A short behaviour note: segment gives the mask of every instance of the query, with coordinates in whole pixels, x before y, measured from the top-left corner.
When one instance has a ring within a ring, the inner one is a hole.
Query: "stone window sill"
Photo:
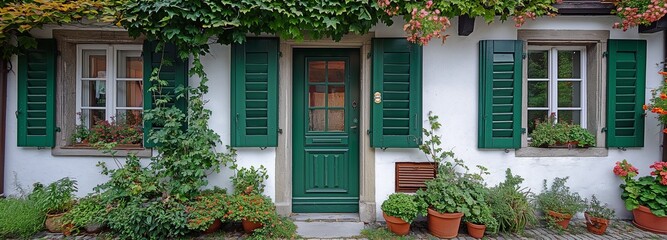
[[[54,147],[51,152],[53,156],[76,156],[99,157],[110,157],[111,155],[103,152],[94,148],[88,147],[63,146],[61,147]],[[152,148],[142,148],[138,147],[136,148],[119,148],[115,149],[117,157],[125,157],[129,155],[129,153],[135,153],[139,157],[152,157]]]
[[[608,157],[608,149],[600,147],[580,148],[566,149],[568,148],[547,148],[525,147],[515,151],[515,157]]]

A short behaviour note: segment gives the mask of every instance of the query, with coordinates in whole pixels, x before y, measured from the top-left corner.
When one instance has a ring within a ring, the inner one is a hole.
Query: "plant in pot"
[[[475,174],[467,174],[461,179],[462,185],[466,187],[473,198],[473,204],[469,205],[469,213],[465,214],[464,217],[469,236],[480,239],[484,237],[484,233],[488,228],[488,232],[497,232],[498,223],[493,216],[489,205],[486,200],[489,190],[481,180],[481,175]],[[479,166],[483,173],[486,169]]]
[[[570,220],[573,215],[584,210],[586,206],[584,200],[580,197],[578,193],[572,192],[570,190],[566,185],[568,177],[563,178],[555,178],[550,188],[548,188],[546,178],[543,183],[543,191],[538,195],[535,198],[538,208],[544,212],[548,227],[561,230],[567,229]]]
[[[592,233],[600,235],[604,234],[609,224],[610,219],[615,216],[615,211],[609,207],[606,203],[603,206],[594,194],[591,200],[587,205],[587,210],[584,212],[586,221],[587,230]]]
[[[45,227],[51,232],[62,232],[64,223],[62,218],[65,213],[72,209],[75,203],[74,192],[77,191],[77,181],[66,177],[56,181],[50,184],[45,187],[38,183],[35,184],[33,193],[28,197],[38,202],[41,207],[42,211],[46,213]]]
[[[535,123],[535,128],[530,135],[531,138],[530,147],[565,147],[569,148],[578,147],[583,148],[593,146],[595,145],[595,137],[585,129],[578,125],[556,120],[555,113],[551,113],[551,115],[547,117],[546,121]]]
[[[621,198],[623,199],[627,210],[632,211],[634,218],[633,224],[642,229],[658,233],[667,234],[667,162],[656,162],[649,167],[653,169],[649,176],[645,176],[635,179],[638,174],[638,169],[633,166],[625,160],[621,162],[617,162],[613,172],[622,179],[624,183],[620,185],[622,192]]]
[[[252,233],[255,229],[260,228],[271,221],[271,217],[275,214],[275,206],[270,198],[256,194],[245,195],[244,193],[239,195],[235,195],[230,198],[230,203],[227,218],[233,221],[241,221],[245,232],[248,233]]]
[[[82,228],[88,233],[97,233],[101,231],[104,226],[106,219],[105,217],[106,213],[106,206],[102,202],[99,195],[90,195],[80,199],[76,205],[71,210],[64,214],[63,218],[63,222],[70,224],[73,228],[75,230]]]
[[[189,206],[186,207],[188,214],[188,220],[187,225],[189,229],[194,230],[201,231],[205,234],[209,234],[215,232],[222,226],[222,222],[227,216],[230,200],[225,189],[216,188],[212,190],[205,190],[191,202]]]
[[[267,170],[262,164],[256,169],[253,165],[249,168],[245,168],[243,167],[239,168],[235,165],[230,168],[234,169],[238,169],[235,175],[231,177],[234,188],[234,194],[263,194],[265,186],[264,182],[268,177]]]
[[[664,0],[617,0],[613,1],[616,8],[613,12],[623,20],[620,22],[614,23],[613,27],[625,30],[641,25],[648,25],[661,19],[667,12],[667,2]]]
[[[381,208],[383,212],[383,216],[387,223],[388,229],[394,233],[401,236],[409,234],[410,229],[410,225],[417,216],[418,212],[418,208],[414,196],[403,193],[393,193],[382,203]]]
[[[535,213],[535,209],[530,201],[531,192],[527,189],[519,185],[525,180],[518,175],[513,175],[509,167],[506,171],[505,181],[489,189],[487,199],[486,199],[490,206],[493,216],[499,224],[498,229],[499,232],[517,233],[523,233],[526,227],[535,224],[537,220]]]

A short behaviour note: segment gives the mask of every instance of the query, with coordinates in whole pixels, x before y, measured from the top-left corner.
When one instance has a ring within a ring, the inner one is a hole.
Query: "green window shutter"
[[[644,143],[644,112],[642,108],[645,100],[646,68],[646,50],[647,44],[645,40],[614,40],[610,39],[608,43],[608,65],[607,69],[608,73],[607,92],[607,116],[606,147],[643,147]]]
[[[479,46],[479,93],[478,148],[498,149],[521,148],[521,125],[522,103],[521,104],[523,42],[518,40],[482,40]]]
[[[175,106],[187,115],[187,98],[176,99],[175,89],[180,86],[184,87],[188,86],[188,61],[180,58],[175,46],[171,44],[167,44],[161,52],[156,52],[155,49],[157,43],[146,41],[143,46],[144,74],[144,110],[149,110],[153,108],[154,104],[154,100],[167,95],[171,96],[171,102],[165,105],[168,107]],[[149,90],[152,85],[150,79],[153,68],[161,67],[159,78],[168,82],[167,86],[163,86],[160,92],[160,96],[155,96]],[[151,121],[144,121],[144,147],[154,147],[155,143],[149,141],[148,137],[150,131],[159,127]],[[163,58],[172,64],[161,64]]]
[[[56,43],[54,39],[38,39],[37,48],[26,52],[18,57],[18,105],[17,113],[18,123],[18,138],[17,145],[23,147],[55,147],[55,104],[56,60]]]
[[[236,44],[232,45],[231,82],[232,95],[231,100],[231,145],[235,147],[277,147],[278,119],[278,69],[279,51],[277,38],[248,38],[245,44]]]
[[[371,121],[372,125],[371,140],[372,147],[385,148],[417,148],[421,143],[422,137],[422,47],[415,44],[409,43],[405,38],[378,38],[373,40],[373,58],[372,97],[371,101],[372,107]]]

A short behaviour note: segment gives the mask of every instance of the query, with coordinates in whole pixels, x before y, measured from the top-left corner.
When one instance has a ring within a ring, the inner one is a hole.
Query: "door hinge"
[[[372,131],[372,129],[371,131],[370,129],[366,131],[367,135],[371,135]]]
[[[602,134],[603,133],[607,132],[607,128],[605,127],[604,126],[601,130]]]
[[[522,53],[522,59],[526,59],[527,57],[526,53]]]
[[[367,59],[371,59],[372,55],[372,51],[369,51],[367,54]]]
[[[526,128],[521,128],[521,134],[526,134],[527,131]]]
[[[55,132],[61,132],[61,128],[59,127],[55,127]]]
[[[602,57],[604,58],[608,57],[608,53],[606,50],[604,53],[603,51]]]
[[[279,134],[283,134],[283,129],[279,128],[277,131]]]
[[[283,54],[280,50],[278,53],[279,58],[280,58],[284,55]]]

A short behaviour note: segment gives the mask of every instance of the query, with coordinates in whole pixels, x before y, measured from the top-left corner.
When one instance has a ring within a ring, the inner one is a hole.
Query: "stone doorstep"
[[[360,218],[358,213],[293,213],[290,217],[293,221],[298,222],[360,222]]]
[[[309,222],[297,221],[295,223],[297,227],[297,234],[302,237],[307,239],[312,238],[320,239],[343,238],[355,238],[361,235],[361,231],[365,228],[364,222]]]

